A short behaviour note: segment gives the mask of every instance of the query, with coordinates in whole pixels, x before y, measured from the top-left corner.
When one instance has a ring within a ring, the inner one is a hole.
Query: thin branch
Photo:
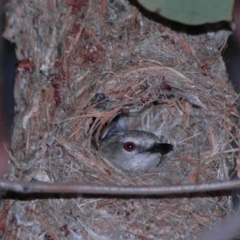
[[[205,192],[219,191],[236,189],[240,188],[240,181],[237,180],[213,183],[193,184],[180,185],[162,186],[158,185],[154,186],[112,186],[84,185],[80,183],[61,183],[57,184],[45,183],[20,182],[16,182],[5,180],[0,180],[0,191],[5,192],[9,192],[25,194],[34,194],[32,193],[44,194],[48,193],[53,194],[77,194],[85,195],[83,194],[92,195],[104,195],[127,196],[160,196],[174,194],[194,193]]]

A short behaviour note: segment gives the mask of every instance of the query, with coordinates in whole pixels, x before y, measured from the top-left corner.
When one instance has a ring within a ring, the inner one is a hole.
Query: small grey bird
[[[161,159],[161,156],[166,154],[173,150],[173,145],[166,143],[161,143],[159,138],[153,133],[145,130],[145,124],[142,123],[143,116],[147,115],[145,110],[144,112],[140,113],[125,114],[118,116],[118,118],[112,121],[104,130],[101,137],[100,146],[100,150],[102,155],[118,167],[125,170],[134,171],[142,171],[146,170],[153,169],[158,166]]]
[[[173,145],[166,143],[160,143],[158,138],[153,134],[149,132],[143,131],[134,130],[132,131],[117,131],[107,136],[101,141],[100,150],[104,157],[116,165],[116,166],[125,170],[133,171],[154,169],[158,165],[160,161],[161,155],[164,155],[173,150]]]

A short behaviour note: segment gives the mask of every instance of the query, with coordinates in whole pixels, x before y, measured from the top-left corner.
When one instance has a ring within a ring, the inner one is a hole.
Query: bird
[[[159,137],[152,132],[146,131],[146,127],[142,120],[148,111],[147,110],[137,113],[121,114],[108,125],[105,128],[102,133],[100,141],[100,151],[103,157],[110,161],[116,166],[124,170],[131,171],[145,171],[150,170],[156,168],[159,164],[162,156],[168,153],[173,150],[173,145],[165,142],[161,142]]]

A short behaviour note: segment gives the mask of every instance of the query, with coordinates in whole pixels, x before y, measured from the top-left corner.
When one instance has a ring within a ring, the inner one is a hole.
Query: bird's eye
[[[125,145],[123,147],[125,148],[123,149],[129,152],[133,151],[134,150],[136,146],[135,143],[131,142],[127,142],[123,144]]]

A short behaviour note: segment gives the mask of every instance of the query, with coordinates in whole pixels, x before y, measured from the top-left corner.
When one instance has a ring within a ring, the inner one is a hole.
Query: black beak
[[[152,147],[147,150],[148,152],[153,153],[161,153],[159,154],[164,155],[170,152],[171,151],[173,151],[173,145],[166,143],[155,143]]]

